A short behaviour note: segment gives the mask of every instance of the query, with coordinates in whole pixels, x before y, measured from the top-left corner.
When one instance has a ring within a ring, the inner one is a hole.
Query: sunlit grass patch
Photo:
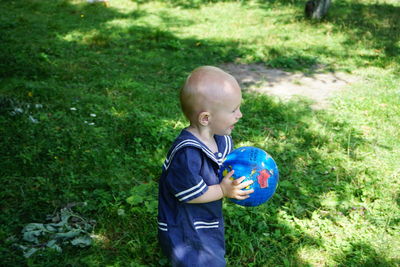
[[[271,154],[278,164],[281,176],[276,193],[268,203],[258,208],[245,208],[224,202],[228,266],[397,266],[399,262],[399,175],[400,139],[399,20],[399,1],[333,1],[328,17],[319,23],[303,19],[303,1],[110,1],[109,6],[89,4],[85,1],[41,1],[31,0],[0,3],[2,14],[0,21],[0,123],[2,201],[0,232],[3,265],[8,266],[126,266],[163,266],[167,264],[159,249],[156,237],[156,190],[163,160],[173,139],[187,123],[180,111],[178,92],[189,72],[198,65],[220,65],[228,62],[260,64],[289,71],[312,73],[317,64],[327,71],[345,70],[360,78],[348,88],[336,94],[331,109],[316,111],[310,108],[311,102],[301,97],[284,103],[277,98],[245,91],[241,108],[244,116],[232,133],[236,146],[258,146]],[[68,202],[87,202],[78,212],[97,221],[92,236],[95,242],[90,248],[66,248],[63,252],[45,251],[26,260],[12,244],[26,223],[41,220]]]

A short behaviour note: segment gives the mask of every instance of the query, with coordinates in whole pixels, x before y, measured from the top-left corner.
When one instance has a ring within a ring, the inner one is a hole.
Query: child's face
[[[218,105],[212,110],[211,115],[210,122],[209,126],[210,126],[213,133],[219,135],[230,135],[235,125],[239,120],[242,116],[240,109],[241,102],[242,98],[240,88],[237,86],[233,86],[230,91],[230,94],[228,94],[221,100],[219,105]]]

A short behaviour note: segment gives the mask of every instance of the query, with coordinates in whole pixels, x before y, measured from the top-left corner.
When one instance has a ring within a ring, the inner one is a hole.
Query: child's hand
[[[220,186],[224,196],[229,198],[233,198],[238,200],[242,200],[248,198],[250,194],[254,192],[254,190],[253,189],[249,190],[242,190],[253,183],[253,181],[247,181],[243,183],[241,182],[247,177],[243,176],[238,179],[234,180],[230,179],[234,172],[234,170],[233,170],[227,174],[223,179],[220,184]]]

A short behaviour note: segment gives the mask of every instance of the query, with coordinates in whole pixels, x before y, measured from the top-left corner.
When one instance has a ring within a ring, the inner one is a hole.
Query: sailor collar
[[[177,139],[173,147],[168,154],[163,166],[167,171],[175,155],[179,149],[186,147],[195,147],[201,149],[204,154],[210,159],[220,166],[221,166],[227,154],[231,151],[232,147],[232,142],[231,137],[226,135],[224,136],[219,136],[215,135],[215,139],[217,144],[218,149],[218,153],[213,153],[207,146],[191,133],[186,130],[182,130],[181,134]]]

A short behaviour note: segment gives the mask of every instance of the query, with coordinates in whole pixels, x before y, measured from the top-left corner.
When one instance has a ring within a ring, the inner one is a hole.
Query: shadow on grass
[[[320,117],[328,131],[319,131],[310,126],[310,119],[315,115],[311,110],[307,102],[278,103],[271,100],[268,96],[248,93],[244,96],[243,117],[234,134],[237,142],[252,142],[256,146],[264,149],[273,156],[279,167],[280,173],[280,182],[276,194],[267,204],[257,208],[240,209],[233,205],[228,205],[226,219],[228,238],[227,245],[229,249],[230,255],[241,255],[236,259],[230,259],[231,266],[246,266],[252,262],[259,266],[285,265],[294,266],[303,266],[308,264],[298,255],[299,249],[305,246],[320,247],[323,241],[318,237],[305,233],[300,226],[294,227],[282,219],[282,211],[288,222],[297,219],[311,219],[314,214],[332,213],[332,209],[323,205],[324,195],[329,192],[334,192],[338,195],[335,209],[346,214],[350,208],[349,200],[354,197],[354,192],[350,192],[345,188],[356,179],[355,174],[346,172],[345,162],[341,162],[340,157],[335,160],[329,159],[329,150],[352,150],[365,142],[352,128],[347,122],[338,120],[326,114]],[[326,155],[318,148],[326,148]],[[340,147],[332,147],[333,142]],[[268,251],[268,256],[261,252]],[[351,144],[347,141],[352,138]],[[281,216],[276,215],[281,212]]]
[[[365,3],[358,1],[340,1],[332,3],[327,16],[321,21],[315,21],[309,20],[304,17],[304,5],[306,1],[296,1],[288,0],[282,1],[270,0],[268,1],[260,1],[259,6],[267,10],[281,6],[291,6],[296,7],[298,11],[293,15],[288,17],[280,22],[284,24],[289,24],[301,21],[307,21],[312,25],[318,26],[326,23],[334,25],[333,31],[346,34],[347,40],[342,43],[343,47],[348,48],[348,54],[352,53],[353,48],[363,46],[369,49],[374,48],[373,52],[368,52],[358,55],[355,63],[357,67],[373,66],[380,67],[386,67],[389,65],[396,65],[399,60],[400,50],[398,43],[400,40],[400,7],[389,3]],[[309,63],[309,58],[304,59],[301,55],[294,53],[293,56],[283,55],[276,55],[276,58],[270,63],[274,64],[283,62],[282,67],[291,69],[305,71],[307,67],[304,62]],[[310,46],[310,52],[315,50],[315,54],[323,54],[327,52],[325,47],[321,51],[318,47]],[[354,56],[352,55],[340,55],[343,57]]]
[[[198,9],[202,7],[203,6],[217,3],[226,2],[238,2],[238,0],[166,0],[162,2],[164,2],[173,7],[179,7],[185,9]],[[131,0],[140,4],[151,2],[157,2],[157,0],[156,1],[152,0],[138,0],[140,1]],[[241,4],[245,5],[249,1],[245,0],[240,0]]]
[[[384,67],[393,62],[397,61],[400,53],[400,47],[397,45],[400,40],[400,7],[385,3],[367,4],[357,2],[355,3],[339,3],[337,8],[335,8],[334,15],[330,16],[329,21],[337,26],[339,31],[343,31],[347,33],[349,37],[346,46],[352,46],[361,41],[376,49],[374,55],[363,55],[362,58],[367,61],[380,67]]]
[[[3,188],[2,194],[1,233],[2,239],[18,235],[22,226],[33,221],[41,221],[56,208],[73,201],[85,201],[89,204],[80,210],[98,220],[99,233],[104,240],[88,250],[65,249],[63,256],[50,252],[36,255],[29,260],[30,266],[38,266],[44,262],[62,266],[69,265],[122,264],[127,261],[148,266],[159,266],[163,260],[157,247],[156,237],[155,210],[128,206],[125,201],[132,186],[157,181],[165,153],[184,124],[177,101],[178,89],[190,71],[200,65],[213,65],[234,60],[247,52],[234,43],[206,41],[192,38],[182,39],[167,31],[149,26],[115,26],[113,20],[134,19],[147,15],[143,10],[125,14],[110,8],[106,9],[100,6],[74,5],[66,1],[28,1],[29,5],[13,2],[8,8],[5,16],[1,21],[2,95],[20,104],[4,106],[8,111],[2,114],[2,152],[1,173]],[[353,140],[352,147],[364,142],[348,124],[323,116],[325,126],[333,131],[325,135],[309,128],[307,120],[315,115],[306,103],[277,103],[265,96],[246,94],[243,111],[245,115],[236,135],[237,141],[258,140],[256,144],[273,154],[280,167],[283,184],[268,206],[258,209],[236,209],[232,206],[227,207],[227,236],[229,261],[233,264],[286,264],[285,260],[294,265],[306,264],[298,256],[298,250],[305,245],[320,246],[321,241],[286,223],[278,214],[280,209],[297,218],[310,217],[314,211],[321,207],[321,195],[328,191],[339,191],[354,178],[351,174],[344,174],[345,179],[337,182],[336,173],[328,173],[334,167],[341,171],[340,166],[331,166],[332,162],[314,148],[329,145],[335,137],[335,143],[343,150],[349,149],[349,136]],[[0,252],[5,265],[24,265],[28,262],[7,243]],[[186,25],[195,22],[178,20],[163,13],[162,19]],[[277,146],[267,147],[262,142],[266,134]],[[20,115],[10,116],[16,107],[24,109]],[[33,108],[34,103],[45,105],[41,110]],[[31,123],[30,116],[38,118],[40,123]],[[346,200],[348,194],[339,194],[339,198]],[[264,253],[273,252],[267,260]]]

